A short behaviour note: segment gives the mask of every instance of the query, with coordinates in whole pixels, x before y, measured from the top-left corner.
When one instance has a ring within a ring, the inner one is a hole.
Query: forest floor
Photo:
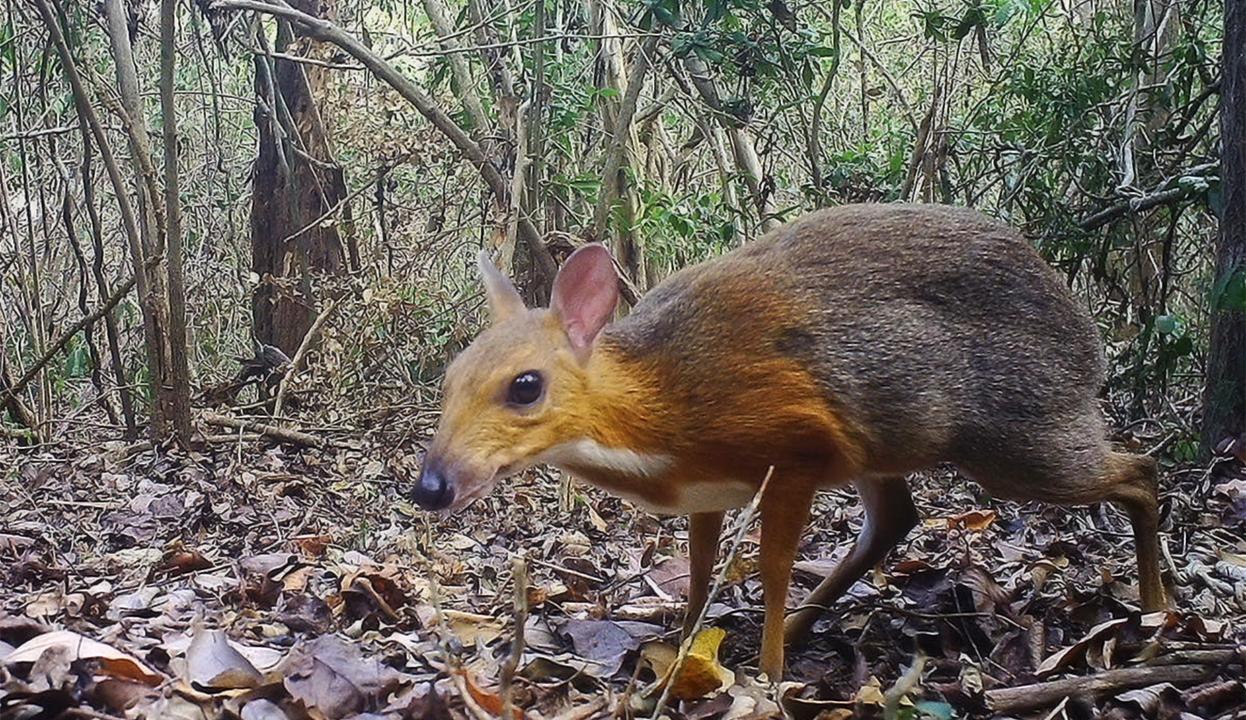
[[[948,471],[913,481],[924,524],[817,623],[810,643],[789,651],[786,681],[774,688],[757,682],[761,592],[755,573],[758,534],[752,526],[720,574],[724,586],[709,611],[704,630],[672,682],[663,682],[676,651],[687,573],[685,520],[645,515],[619,500],[538,471],[505,483],[458,517],[441,519],[417,511],[403,495],[418,460],[353,437],[314,449],[247,437],[188,453],[117,441],[0,451],[0,718],[106,717],[287,719],[501,717],[541,718],[653,717],[666,686],[665,715],[689,719],[771,717],[783,710],[795,718],[1110,717],[1246,717],[1246,474],[1238,464],[1168,470],[1163,475],[1165,569],[1178,593],[1174,612],[1139,614],[1131,538],[1124,515],[1106,506],[1072,509],[995,502]],[[801,553],[792,605],[844,551],[863,520],[855,495],[847,490],[820,495]]]

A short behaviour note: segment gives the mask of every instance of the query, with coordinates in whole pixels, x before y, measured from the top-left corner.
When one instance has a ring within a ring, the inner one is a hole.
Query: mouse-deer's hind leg
[[[1106,463],[1111,485],[1106,497],[1122,507],[1129,517],[1135,537],[1135,549],[1139,575],[1139,590],[1142,609],[1149,612],[1163,609],[1168,605],[1160,569],[1157,463],[1152,457],[1110,451]]]
[[[919,518],[905,479],[901,477],[876,477],[855,481],[865,512],[865,524],[850,552],[809,595],[802,605],[786,618],[784,633],[786,644],[794,644],[803,640],[818,617],[860,577],[884,558],[890,549],[900,542],[917,523]]]

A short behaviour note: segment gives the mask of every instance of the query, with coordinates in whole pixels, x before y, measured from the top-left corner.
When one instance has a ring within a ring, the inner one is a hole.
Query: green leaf
[[[1194,349],[1193,339],[1190,336],[1186,335],[1175,340],[1167,349],[1167,354],[1172,357],[1183,357],[1191,355]]]
[[[682,21],[680,9],[680,0],[647,0],[646,4],[657,20],[661,23],[670,27],[677,28],[682,25]]]
[[[6,64],[16,69],[16,61],[15,46],[16,48],[15,36],[11,18],[4,26],[0,26],[0,71],[3,70]]]
[[[705,45],[695,45],[695,51],[697,56],[707,63],[716,64],[724,61],[724,55],[716,49]]]
[[[727,0],[708,0],[706,4],[706,9],[705,24],[712,25],[717,23],[726,15],[728,8]]]

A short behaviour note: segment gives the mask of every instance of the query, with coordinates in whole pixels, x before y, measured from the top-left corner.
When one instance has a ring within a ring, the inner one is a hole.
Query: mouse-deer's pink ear
[[[599,333],[613,315],[619,296],[618,279],[610,252],[600,243],[592,243],[577,249],[562,266],[554,282],[550,308],[560,319],[573,348],[579,351],[587,351]]]
[[[488,250],[482,250],[479,256],[478,265],[494,324],[525,310],[525,306],[521,297],[510,280],[496,267],[490,258]]]

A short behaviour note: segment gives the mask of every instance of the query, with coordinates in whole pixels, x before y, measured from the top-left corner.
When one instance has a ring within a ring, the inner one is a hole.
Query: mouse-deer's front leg
[[[815,483],[792,482],[784,485],[771,485],[766,488],[760,503],[761,527],[760,568],[765,608],[760,667],[772,683],[781,681],[784,667],[784,618],[787,594],[793,565],[800,540],[807,523],[815,490]]]
[[[689,516],[689,559],[690,575],[687,610],[682,633],[687,636],[708,599],[710,580],[716,560],[722,526],[725,512],[694,513]]]

